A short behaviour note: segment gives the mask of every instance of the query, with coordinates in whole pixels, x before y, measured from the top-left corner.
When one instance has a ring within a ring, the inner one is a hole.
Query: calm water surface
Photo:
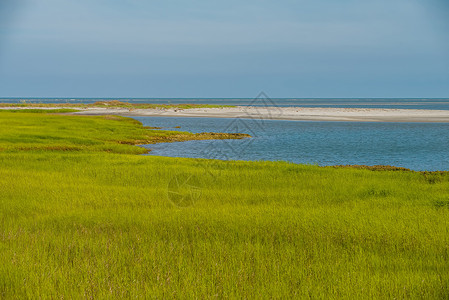
[[[288,161],[296,163],[317,164],[322,166],[348,164],[379,165],[390,165],[418,170],[449,170],[449,124],[443,123],[385,123],[349,122],[282,121],[278,120],[260,121],[206,118],[135,117],[146,126],[166,127],[168,129],[195,132],[238,132],[251,134],[254,138],[242,140],[210,141],[193,141],[174,143],[165,143],[145,146],[153,150],[150,155],[177,157],[212,158],[230,160],[255,160]],[[180,129],[172,128],[181,125]]]

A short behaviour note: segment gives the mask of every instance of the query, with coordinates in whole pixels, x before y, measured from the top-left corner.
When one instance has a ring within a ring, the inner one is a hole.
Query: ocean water
[[[424,171],[449,170],[449,124],[443,123],[381,123],[359,122],[325,122],[303,121],[261,120],[252,120],[208,118],[135,117],[146,126],[163,127],[170,130],[175,130],[195,132],[238,132],[251,134],[253,138],[240,140],[194,141],[148,145],[144,146],[151,149],[150,155],[177,157],[210,158],[228,160],[257,160],[286,161],[307,164],[316,164],[321,166],[354,164],[371,165],[389,165],[407,168],[418,171]],[[180,125],[179,129],[173,128]]]
[[[449,110],[449,99],[446,98],[436,99],[431,98],[427,99],[418,99],[376,98],[349,98],[345,99],[341,98],[327,99],[315,98],[317,99],[295,98],[269,98],[264,95],[260,97],[254,98],[158,98],[63,98],[0,98],[0,103],[18,103],[22,102],[43,103],[93,103],[97,101],[118,100],[133,103],[177,104],[187,103],[198,104],[240,105],[245,106],[249,105],[258,106],[277,106],[284,107],[293,106],[312,107],[371,108],[385,108],[416,109]]]

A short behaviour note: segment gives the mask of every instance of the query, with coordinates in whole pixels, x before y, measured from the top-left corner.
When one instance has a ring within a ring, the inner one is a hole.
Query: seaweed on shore
[[[412,171],[409,169],[401,167],[397,167],[388,165],[376,165],[372,166],[364,165],[338,165],[334,166],[331,167],[335,168],[345,168],[358,169],[362,169],[374,171]]]
[[[387,171],[406,172],[417,173],[423,176],[424,181],[429,184],[434,184],[441,183],[445,181],[449,181],[449,171],[416,171],[405,168],[386,165],[376,165],[372,166],[364,165],[337,165],[335,166],[331,166],[331,168],[346,169],[355,169],[375,171]]]

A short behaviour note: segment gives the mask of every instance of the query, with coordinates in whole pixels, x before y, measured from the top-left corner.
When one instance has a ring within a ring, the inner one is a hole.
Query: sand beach
[[[441,110],[399,109],[332,108],[281,107],[254,107],[239,106],[235,107],[211,108],[176,109],[138,109],[116,108],[88,108],[82,109],[78,112],[72,113],[78,115],[110,115],[133,116],[153,116],[176,117],[197,117],[220,118],[244,118],[286,120],[311,121],[343,121],[366,122],[449,122],[449,111]]]

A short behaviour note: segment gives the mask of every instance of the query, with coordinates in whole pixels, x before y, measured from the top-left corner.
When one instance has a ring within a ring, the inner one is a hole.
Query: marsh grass
[[[138,120],[116,116],[79,116],[33,113],[29,112],[9,112],[0,110],[0,150],[6,151],[25,150],[30,151],[35,150],[92,151],[139,154],[148,153],[147,149],[133,145],[192,140],[225,139],[238,139],[250,137],[246,134],[220,133],[194,133],[162,130],[148,130]]]
[[[0,114],[0,147],[10,149],[0,154],[0,298],[159,298],[238,298],[261,299],[275,298],[350,299],[447,299],[449,295],[449,175],[443,172],[431,183],[423,173],[418,172],[319,167],[278,162],[216,162],[210,171],[221,176],[211,176],[197,163],[202,160],[134,155],[136,146],[118,143],[123,140],[142,140],[148,133],[138,122],[124,118],[6,114]],[[192,207],[178,208],[168,201],[167,185],[179,173],[193,174],[201,181],[202,195]],[[83,151],[47,151],[44,146],[55,145],[70,147],[79,143],[87,145]],[[10,144],[42,145],[40,149],[24,151]],[[115,153],[97,151],[102,147],[108,150],[113,144],[120,150]]]

